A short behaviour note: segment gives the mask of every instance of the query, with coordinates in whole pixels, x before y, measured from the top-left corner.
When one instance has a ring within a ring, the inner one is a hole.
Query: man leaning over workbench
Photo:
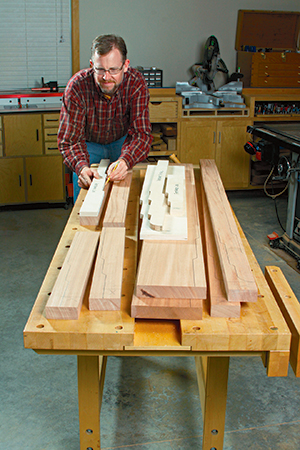
[[[128,170],[148,156],[152,139],[149,115],[149,91],[144,78],[140,72],[129,66],[126,44],[121,37],[113,35],[102,35],[95,38],[92,44],[91,51],[90,68],[81,70],[72,77],[66,87],[63,98],[58,136],[58,145],[65,163],[73,172],[74,204],[78,195],[80,188],[89,188],[93,177],[99,178],[97,170],[90,167],[92,164],[99,163],[101,159],[110,159],[111,163],[108,169],[108,175],[111,181],[121,180],[125,178]]]

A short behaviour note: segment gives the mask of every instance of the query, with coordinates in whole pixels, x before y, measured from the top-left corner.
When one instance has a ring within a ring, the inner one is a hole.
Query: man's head
[[[127,58],[127,50],[125,42],[121,37],[113,35],[102,35],[95,38],[92,44],[90,65],[94,70],[94,77],[101,90],[106,94],[111,95],[115,92],[122,81],[124,73],[127,72],[130,61]]]

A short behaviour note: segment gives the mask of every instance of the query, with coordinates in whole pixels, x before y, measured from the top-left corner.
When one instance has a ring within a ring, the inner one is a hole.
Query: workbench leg
[[[197,356],[195,359],[200,398],[204,425],[203,426],[203,441],[202,450],[222,450],[223,446],[225,425],[226,406],[229,365],[229,357],[203,357]]]
[[[107,358],[106,356],[77,356],[78,386],[79,417],[80,439],[80,450],[97,450],[101,448],[100,443],[100,415],[104,383]]]

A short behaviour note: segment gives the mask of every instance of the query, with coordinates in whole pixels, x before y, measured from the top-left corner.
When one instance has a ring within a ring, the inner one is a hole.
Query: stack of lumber
[[[182,238],[175,228],[174,234],[166,236],[163,229],[155,228],[156,240],[152,235],[148,237],[144,235],[136,280],[135,293],[133,297],[131,309],[132,318],[177,319],[202,319],[202,302],[206,297],[206,283],[200,227],[193,169],[192,165],[181,166],[185,169],[185,192],[184,201],[187,220],[187,238]],[[161,184],[165,184],[166,167],[162,167],[158,164],[159,173],[164,177]],[[145,200],[142,193],[142,212],[144,208]],[[147,173],[144,181],[148,184]],[[150,182],[149,193],[151,193],[152,186]],[[158,192],[156,186],[153,191]]]
[[[210,315],[214,317],[240,317],[240,306],[241,302],[255,302],[257,299],[258,291],[232,211],[214,160],[209,160],[201,159],[200,164],[202,183],[202,197],[204,226],[206,249],[206,261],[208,280],[208,294],[210,305]]]
[[[153,124],[152,129],[152,133],[153,139],[151,147],[151,151],[171,151],[175,152],[176,150],[177,130],[175,125],[169,124],[165,124]]]
[[[45,308],[45,314],[48,319],[65,319],[78,320],[85,295],[88,299],[88,306],[90,310],[119,310],[121,305],[125,234],[125,218],[132,175],[131,171],[123,182],[113,183],[105,213],[101,232],[87,229],[83,231],[77,231],[68,252]],[[92,224],[90,218],[96,217],[96,212],[103,208],[103,195],[98,195],[98,202],[88,203],[92,206],[90,216],[85,216],[88,225]]]

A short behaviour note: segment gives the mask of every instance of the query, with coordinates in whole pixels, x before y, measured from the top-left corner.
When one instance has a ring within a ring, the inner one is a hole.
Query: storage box
[[[300,54],[296,52],[299,47],[300,12],[271,11],[239,10],[238,17],[235,47],[237,51],[237,66],[244,76],[243,81],[244,87],[300,87]]]
[[[146,80],[148,86],[151,87],[162,87],[163,73],[163,71],[154,67],[144,67],[138,66],[137,69],[138,70],[142,73]]]

